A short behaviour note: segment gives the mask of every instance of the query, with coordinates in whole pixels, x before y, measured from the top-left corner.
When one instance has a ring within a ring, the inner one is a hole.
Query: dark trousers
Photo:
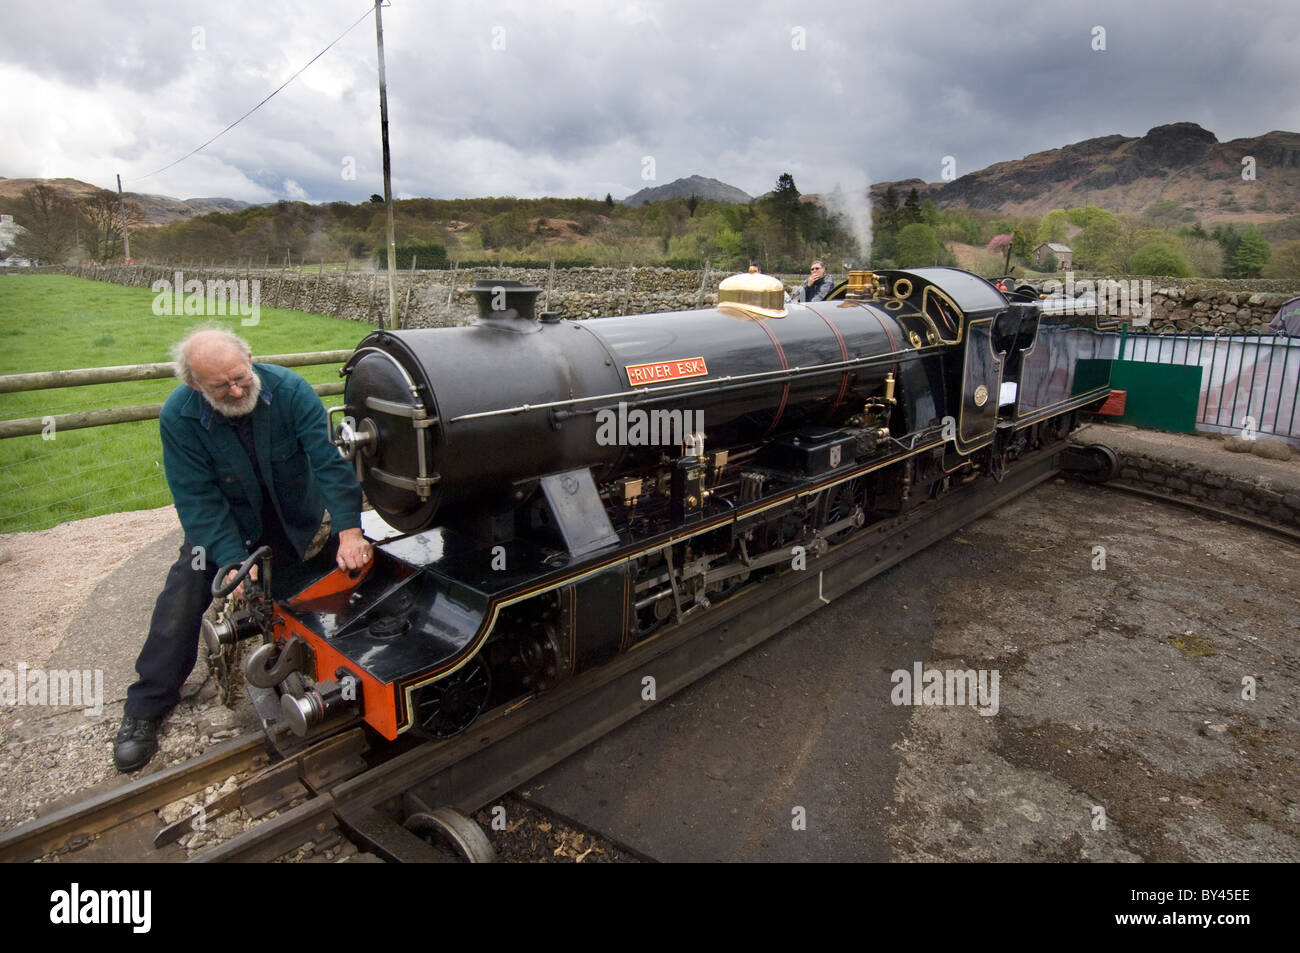
[[[180,690],[196,663],[203,616],[212,600],[211,585],[219,567],[204,561],[204,568],[194,569],[193,545],[187,538],[181,545],[178,559],[169,571],[164,587],[156,602],[148,635],[136,664],[139,680],[128,688],[125,716],[136,718],[159,718],[164,716],[180,701]],[[273,570],[278,570],[282,561],[293,563],[297,561],[296,554],[277,519],[273,518],[258,545],[267,544],[273,547]],[[281,588],[276,577],[275,589]]]

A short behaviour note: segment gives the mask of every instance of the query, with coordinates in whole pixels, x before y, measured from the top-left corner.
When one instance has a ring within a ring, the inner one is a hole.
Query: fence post
[[[454,260],[447,300],[444,311],[450,311],[456,284],[458,268],[458,260]]]
[[[308,309],[314,312],[316,311],[317,305],[320,282],[323,275],[323,269],[324,261],[322,256],[319,265],[317,279],[313,286],[311,298],[308,304]]]

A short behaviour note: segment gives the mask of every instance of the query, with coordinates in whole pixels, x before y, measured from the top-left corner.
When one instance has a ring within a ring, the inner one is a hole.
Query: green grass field
[[[208,320],[224,324],[249,341],[255,355],[352,348],[373,327],[364,323],[287,310],[262,308],[258,325],[243,328],[238,317],[159,317],[153,313],[153,291],[55,275],[0,275],[0,374],[169,361],[169,348],[193,326]],[[157,420],[149,420],[78,430],[58,431],[50,441],[39,436],[0,439],[0,533],[44,529],[62,522],[103,514],[161,506],[171,502],[164,477]],[[0,419],[40,417],[78,411],[163,402],[177,384],[174,378],[0,394]],[[311,384],[338,381],[337,366],[296,368]],[[325,398],[326,406],[340,402],[341,397]]]

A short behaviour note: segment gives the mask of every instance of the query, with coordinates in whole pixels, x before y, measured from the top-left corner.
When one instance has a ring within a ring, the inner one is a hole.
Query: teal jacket
[[[188,543],[205,547],[208,566],[220,566],[244,560],[261,534],[262,491],[248,455],[233,428],[200,393],[182,384],[167,399],[160,415],[165,473]],[[300,559],[318,530],[326,507],[331,514],[331,533],[360,526],[361,491],[352,467],[329,441],[324,406],[309,384],[296,373],[274,365],[252,365],[263,386],[253,417],[254,444],[260,470],[268,482],[274,507]]]

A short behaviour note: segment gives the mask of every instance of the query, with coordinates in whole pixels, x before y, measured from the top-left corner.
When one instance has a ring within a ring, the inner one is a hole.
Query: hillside
[[[716,179],[695,175],[684,178],[680,178],[662,186],[646,188],[632,194],[622,200],[622,204],[629,207],[638,207],[649,202],[656,202],[676,198],[688,199],[693,195],[703,200],[734,204],[746,204],[752,201],[753,197],[739,189]]]
[[[1190,121],[1155,127],[1142,137],[1104,136],[996,164],[948,182],[926,183],[918,179],[879,183],[871,189],[876,198],[892,184],[902,197],[913,187],[942,208],[967,207],[1017,216],[1041,216],[1052,209],[1091,204],[1121,214],[1140,214],[1157,203],[1167,203],[1204,222],[1260,222],[1300,210],[1300,133],[1276,131],[1223,143],[1211,132]],[[1255,158],[1255,181],[1242,180],[1243,158]]]
[[[126,191],[124,195],[126,199],[140,205],[148,225],[165,225],[214,212],[233,212],[248,207],[249,203],[222,197],[185,199],[181,200],[165,196]],[[0,199],[16,199],[27,189],[40,184],[51,186],[75,200],[99,191],[102,187],[71,178],[42,179],[38,178],[0,178]],[[115,185],[106,188],[115,192]]]

